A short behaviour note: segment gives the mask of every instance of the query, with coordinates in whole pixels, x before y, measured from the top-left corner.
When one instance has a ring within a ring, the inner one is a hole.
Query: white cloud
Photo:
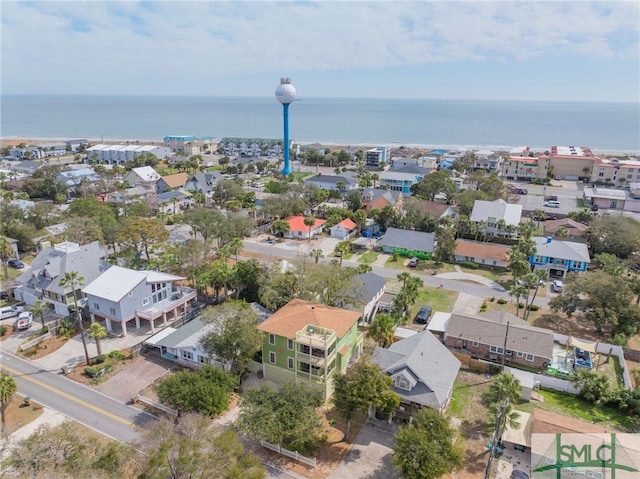
[[[162,2],[153,3],[115,2],[2,2],[2,83],[4,92],[78,92],[97,93],[110,88],[115,92],[150,93],[170,79],[202,91],[208,81],[232,76],[297,71],[313,72],[371,70],[408,65],[424,65],[448,62],[525,62],[529,59],[560,55],[592,61],[616,58],[638,62],[638,2],[609,2],[602,4],[583,2],[403,2]]]

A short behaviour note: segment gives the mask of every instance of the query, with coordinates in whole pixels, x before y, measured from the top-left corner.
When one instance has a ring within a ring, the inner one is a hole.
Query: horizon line
[[[534,103],[600,103],[631,104],[640,105],[640,100],[589,100],[539,99],[508,99],[486,98],[446,98],[424,97],[387,97],[353,96],[348,97],[340,96],[308,96],[306,97],[296,98],[295,101],[302,101],[306,98],[312,100],[320,99],[333,100],[385,100],[408,101],[420,100],[437,101],[467,101],[490,102],[511,102]],[[7,93],[1,92],[0,97],[25,97],[29,96],[36,97],[119,97],[146,98],[228,98],[259,99],[274,98],[270,95],[210,95],[202,94],[198,95],[188,94],[183,95],[179,94],[137,94],[133,93],[121,94],[116,94],[70,93]]]

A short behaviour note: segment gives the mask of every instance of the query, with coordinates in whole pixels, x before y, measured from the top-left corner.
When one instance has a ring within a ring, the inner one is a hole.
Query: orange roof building
[[[326,222],[326,220],[316,218],[314,224],[310,228],[304,224],[304,216],[299,215],[287,218],[283,220],[288,223],[290,227],[290,231],[283,236],[290,238],[306,239],[321,233],[323,226]]]
[[[472,262],[485,266],[506,268],[509,260],[508,252],[511,246],[493,243],[488,243],[461,239],[457,239],[455,245],[455,250],[454,254],[456,262]]]

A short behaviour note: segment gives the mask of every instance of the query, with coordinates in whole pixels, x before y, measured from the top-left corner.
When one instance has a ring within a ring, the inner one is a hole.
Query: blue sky
[[[349,97],[640,102],[640,9],[638,1],[584,2],[480,1],[355,1],[215,2],[157,1],[149,2],[53,1],[33,2],[2,0],[0,8],[2,22],[1,45],[2,66],[1,87],[2,94],[46,94],[272,96],[281,76],[291,77],[300,97]]]

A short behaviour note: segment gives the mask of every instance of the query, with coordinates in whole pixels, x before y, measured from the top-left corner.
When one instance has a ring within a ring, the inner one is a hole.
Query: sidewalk
[[[72,367],[84,363],[86,359],[81,337],[79,334],[70,339],[59,349],[47,355],[32,361],[43,369],[51,371],[59,371],[63,366]],[[116,350],[122,350],[133,346],[140,343],[151,336],[151,332],[150,328],[142,328],[138,330],[129,331],[128,335],[124,337],[106,337],[101,340],[102,353],[106,355],[110,352]],[[96,342],[93,340],[86,338],[88,352],[90,357],[97,356]],[[161,328],[156,328],[157,333]]]
[[[462,271],[460,267],[457,264],[455,267],[456,272],[445,273],[441,273],[435,276],[438,278],[460,280],[464,280],[471,281],[479,283],[496,290],[501,291],[506,291],[501,285],[483,276],[470,273],[466,273]]]
[[[33,421],[25,425],[8,436],[6,446],[4,449],[4,454],[0,456],[0,460],[6,459],[16,443],[27,438],[36,432],[39,427],[46,425],[50,427],[55,427],[61,424],[66,420],[65,416],[46,407],[44,407],[41,415]]]

